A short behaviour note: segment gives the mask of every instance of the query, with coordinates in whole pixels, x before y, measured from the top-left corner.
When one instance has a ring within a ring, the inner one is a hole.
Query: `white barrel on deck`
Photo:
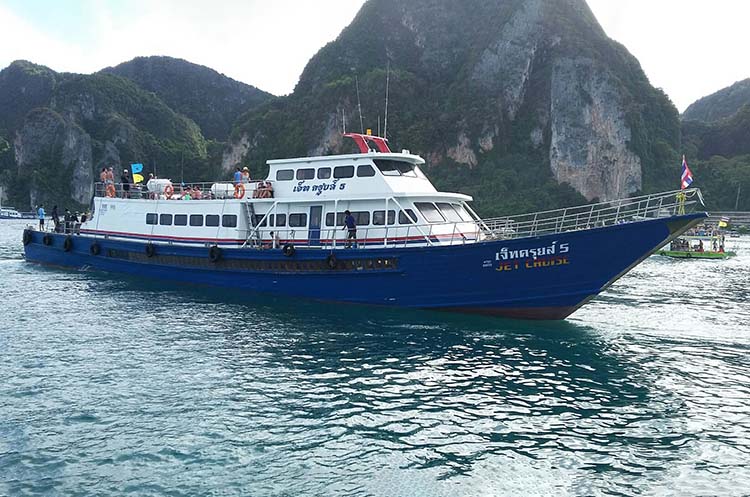
[[[172,185],[171,180],[167,179],[150,179],[147,184],[147,188],[149,192],[160,194],[163,194],[165,189],[167,185]]]

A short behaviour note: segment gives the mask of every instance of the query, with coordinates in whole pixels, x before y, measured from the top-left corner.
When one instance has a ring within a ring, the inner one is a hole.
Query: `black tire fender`
[[[296,250],[295,246],[289,243],[288,243],[283,246],[282,250],[283,254],[287,257],[291,257],[295,254]]]
[[[32,242],[33,238],[33,237],[32,233],[30,229],[25,229],[23,233],[23,243],[24,245],[28,245]]]
[[[101,249],[100,245],[96,242],[95,242],[90,245],[90,254],[96,256],[100,254]]]
[[[156,249],[154,244],[150,242],[148,242],[145,246],[145,252],[147,256],[147,257],[151,258],[152,257],[156,254]]]
[[[46,246],[51,246],[53,242],[53,238],[51,235],[47,234],[45,234],[42,240],[43,244]]]
[[[73,240],[72,236],[68,235],[65,239],[63,244],[63,248],[65,252],[69,252],[72,250],[73,246]]]
[[[209,252],[209,260],[214,263],[218,262],[222,257],[222,249],[216,245],[210,247]]]
[[[326,260],[326,264],[329,269],[336,269],[337,265],[337,259],[335,255],[331,253],[327,256]]]

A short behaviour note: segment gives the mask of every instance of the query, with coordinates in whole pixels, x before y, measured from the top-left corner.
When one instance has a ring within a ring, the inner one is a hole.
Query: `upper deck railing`
[[[172,183],[167,180],[157,180],[150,189],[146,183],[135,184],[113,183],[95,183],[95,197],[102,197],[140,199],[201,200],[259,198],[273,198],[273,189],[270,181],[251,181],[237,185],[232,182],[191,183],[187,184],[177,183]]]
[[[642,221],[655,218],[665,217],[694,212],[698,206],[705,206],[699,189],[678,190],[580,206],[519,215],[491,218],[483,220],[486,236],[492,239],[507,239],[537,236]]]

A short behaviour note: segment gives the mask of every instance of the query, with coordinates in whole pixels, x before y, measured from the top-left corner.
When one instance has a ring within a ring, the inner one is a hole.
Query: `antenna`
[[[346,123],[345,110],[342,106],[342,118],[343,134],[346,134]]]
[[[355,80],[357,96],[357,100],[358,104],[359,114],[361,129],[361,133],[364,134],[363,120],[361,107],[359,90],[358,83],[358,77],[355,73]]]
[[[378,116],[378,129],[377,136],[381,136],[381,119],[379,114]]]
[[[389,82],[389,78],[390,62],[388,59],[387,64],[386,86],[385,101],[385,108],[384,127],[383,138],[387,140],[387,131],[388,109],[388,104]]]

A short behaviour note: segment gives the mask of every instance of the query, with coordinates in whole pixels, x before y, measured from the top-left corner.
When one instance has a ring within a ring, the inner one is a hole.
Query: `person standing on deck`
[[[242,183],[247,184],[250,182],[250,175],[248,167],[244,167],[241,173],[241,177]]]
[[[238,166],[235,171],[233,179],[234,179],[234,184],[237,185],[242,183],[242,173],[239,166]]]
[[[59,232],[59,226],[60,222],[58,210],[57,205],[54,205],[52,211],[51,215],[54,225],[54,230],[55,232]]]
[[[125,169],[124,168],[122,176],[121,174],[121,179],[123,194],[123,198],[129,198],[130,196],[129,189],[130,191],[130,178],[129,173],[127,169]]]
[[[343,213],[345,214],[344,225],[343,229],[347,229],[347,240],[345,248],[351,248],[353,243],[355,248],[357,248],[357,244],[356,239],[357,229],[355,220],[350,211],[348,209]],[[354,242],[351,241],[354,240]]]
[[[40,205],[38,209],[39,229],[40,231],[44,231],[45,212],[43,206],[44,205]]]

